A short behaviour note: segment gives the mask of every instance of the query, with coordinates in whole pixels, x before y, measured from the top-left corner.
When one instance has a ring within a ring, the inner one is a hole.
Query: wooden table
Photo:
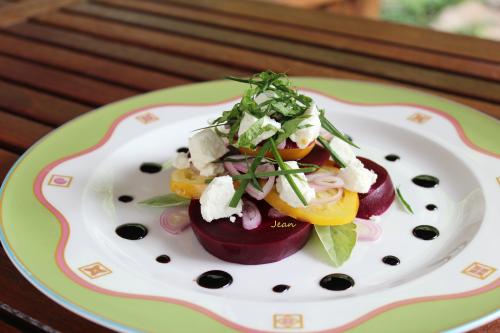
[[[404,26],[240,0],[173,0],[167,1],[113,0],[80,1],[76,0],[0,0],[0,180],[19,156],[38,139],[59,125],[98,106],[148,91],[188,83],[222,78],[226,75],[245,75],[267,69],[286,72],[292,75],[320,76],[392,83],[431,92],[474,107],[500,119],[500,43]],[[67,311],[41,294],[20,275],[1,250],[0,263],[0,332],[23,331],[104,332],[109,331]],[[474,332],[500,332],[500,320],[479,329]]]

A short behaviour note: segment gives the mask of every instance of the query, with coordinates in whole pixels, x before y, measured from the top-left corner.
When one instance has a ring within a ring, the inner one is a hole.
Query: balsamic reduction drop
[[[326,289],[336,291],[340,291],[348,289],[354,286],[355,282],[351,277],[345,274],[338,273],[334,273],[326,276],[322,278],[320,282],[320,286]]]
[[[118,199],[120,201],[126,203],[133,201],[135,199],[131,196],[127,195],[121,195],[123,196],[119,196]]]
[[[121,225],[115,229],[116,234],[121,237],[130,240],[138,240],[143,238],[147,235],[148,231],[148,230],[144,225],[136,223],[127,223],[129,224],[125,224]]]
[[[386,156],[385,155],[385,159],[389,161],[394,162],[400,159],[401,158],[397,155],[393,154],[390,154]]]
[[[160,172],[162,170],[162,166],[160,164],[154,163],[143,163],[142,165],[141,163],[140,169],[142,172],[152,174]]]
[[[181,147],[176,150],[178,153],[187,153],[189,152],[189,148],[187,147]]]
[[[202,287],[210,289],[218,289],[226,287],[230,285],[233,281],[232,276],[228,273],[224,271],[218,270],[212,270],[204,273],[199,276],[196,281]]]
[[[438,207],[436,205],[432,204],[428,204],[427,206],[426,204],[426,209],[430,211],[434,211],[438,209]]]
[[[272,288],[273,292],[278,293],[282,293],[288,291],[291,287],[288,285],[282,284],[278,284],[280,285],[277,285]]]
[[[169,263],[171,260],[169,256],[167,255],[161,255],[156,258],[157,263],[158,262],[164,264]]]
[[[436,177],[428,175],[421,175],[414,177],[412,180],[413,183],[419,186],[426,188],[432,188],[438,185],[440,180]]]
[[[416,227],[415,227],[412,232],[414,236],[420,239],[425,240],[431,240],[436,238],[440,235],[438,229],[432,226],[428,225],[420,225]]]
[[[389,255],[382,258],[382,262],[388,265],[395,266],[400,264],[400,259],[395,256]]]

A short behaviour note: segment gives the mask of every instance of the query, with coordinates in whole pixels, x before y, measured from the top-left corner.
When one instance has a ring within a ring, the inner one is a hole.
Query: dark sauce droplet
[[[116,234],[121,237],[130,240],[138,240],[143,238],[147,235],[148,231],[148,230],[144,225],[136,223],[127,223],[129,224],[125,224],[121,225],[115,229]]]
[[[421,175],[414,177],[412,180],[413,183],[419,186],[427,188],[432,188],[438,185],[439,183],[439,179],[433,176],[427,175]]]
[[[416,227],[415,227],[412,232],[414,236],[420,239],[425,240],[431,240],[436,238],[440,235],[438,229],[432,226],[428,225],[420,225]]]
[[[177,152],[180,153],[187,153],[189,152],[189,148],[187,147],[181,147],[177,149]]]
[[[210,289],[218,289],[226,287],[230,285],[233,281],[232,276],[228,273],[224,271],[218,270],[212,270],[204,273],[199,276],[196,281],[202,287]]]
[[[430,211],[434,211],[438,209],[438,207],[436,205],[432,204],[428,204],[427,206],[426,204],[426,209]]]
[[[395,266],[400,264],[400,259],[394,256],[390,255],[389,255],[382,258],[382,262],[388,265]]]
[[[282,284],[278,284],[280,285],[277,285],[272,288],[273,292],[278,293],[282,293],[287,291],[291,288],[290,287],[289,285]]]
[[[127,195],[123,195],[118,197],[118,200],[125,203],[128,203],[134,200],[135,199],[131,196]]]
[[[400,159],[401,158],[397,155],[393,154],[390,154],[386,156],[385,155],[385,159],[389,161],[394,162]]]
[[[161,255],[156,258],[157,263],[158,262],[164,264],[169,263],[171,260],[169,256],[167,255]]]
[[[142,172],[151,174],[160,172],[162,170],[162,166],[160,164],[154,163],[143,163],[140,167],[140,169]]]
[[[336,291],[340,291],[348,289],[354,286],[355,282],[351,277],[345,274],[338,273],[334,273],[326,276],[322,278],[320,282],[320,286],[326,289]]]

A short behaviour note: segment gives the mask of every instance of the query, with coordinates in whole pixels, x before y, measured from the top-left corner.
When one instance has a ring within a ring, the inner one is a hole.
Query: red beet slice
[[[395,196],[394,186],[386,169],[373,161],[359,156],[358,158],[366,168],[371,170],[377,174],[377,179],[370,189],[368,193],[359,194],[360,206],[357,214],[357,218],[368,219],[372,216],[378,216],[384,213],[390,206],[394,200]]]
[[[269,263],[281,260],[291,255],[301,249],[307,241],[313,228],[312,224],[298,221],[290,217],[274,218],[268,217],[268,211],[271,207],[263,200],[254,202],[258,207],[262,216],[262,222],[258,227],[252,230],[244,230],[240,217],[233,223],[227,218],[215,220],[209,223],[202,218],[199,200],[192,200],[189,207],[189,214],[193,231],[201,244],[211,254],[225,261],[249,265]],[[282,227],[277,227],[278,222]]]
[[[320,166],[324,165],[329,159],[330,155],[329,151],[322,147],[318,145],[315,145],[315,146],[308,155],[307,155],[300,160],[298,161],[301,163],[305,163],[314,164]]]

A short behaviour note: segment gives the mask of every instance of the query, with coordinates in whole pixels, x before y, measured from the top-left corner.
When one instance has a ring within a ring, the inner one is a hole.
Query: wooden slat
[[[217,26],[280,38],[285,38],[292,41],[315,45],[388,59],[461,73],[493,80],[500,79],[500,65],[490,63],[474,59],[460,58],[439,53],[429,52],[421,50],[363,39],[348,37],[323,31],[302,28],[269,21],[263,21],[252,18],[224,14],[205,10],[205,8],[196,8],[163,2],[159,3],[147,1],[125,0],[97,0],[96,3],[143,11],[147,13],[166,15],[175,18],[210,24]]]
[[[38,24],[26,24],[10,27],[8,31],[19,35],[73,47],[73,43],[84,45],[87,40],[92,43],[96,42],[95,36],[110,38],[126,43],[153,48],[170,51],[172,47],[172,41],[168,37],[164,39],[165,34],[137,28],[111,22],[105,22],[86,17],[70,16],[63,14],[52,14],[51,17],[43,16],[40,20],[60,28],[72,29],[84,33],[92,34],[92,37],[65,31],[61,31],[56,28],[48,27]],[[322,66],[271,55],[264,57],[252,57],[253,53],[246,53],[240,57],[246,56],[247,58],[232,57],[237,64],[246,65],[249,71],[257,71],[269,69],[290,73],[290,75],[317,76],[394,83],[390,81],[350,72],[338,70],[332,67]],[[485,112],[500,119],[500,106],[486,102],[418,87],[424,91],[443,96]],[[194,56],[199,52],[196,45],[184,53]],[[218,52],[209,52],[209,59],[212,55],[216,60],[224,50],[217,49]],[[134,46],[123,46],[124,55],[127,49],[132,49]],[[411,87],[415,88],[415,85],[404,85]],[[173,44],[176,45],[177,39]],[[117,44],[114,42],[109,45]]]
[[[342,78],[361,79],[367,77],[355,73],[324,66],[316,66],[305,62],[284,57],[247,50],[209,42],[197,39],[184,37],[174,34],[146,29],[118,23],[100,20],[95,18],[63,13],[52,13],[36,18],[36,21],[62,28],[70,29],[137,45],[170,52],[175,52],[182,55],[242,68],[253,71],[259,71],[272,68],[277,71],[286,72],[297,75],[320,75],[322,71],[323,75],[334,76]]]
[[[17,159],[20,156],[14,153],[0,148],[0,182],[2,182],[5,177],[13,164],[14,164]],[[5,256],[1,250],[0,252],[2,252],[0,256]],[[3,284],[1,285],[5,286],[8,284]],[[2,301],[6,301],[3,298]]]
[[[13,37],[0,33],[0,52],[13,56],[42,63],[83,74],[93,77],[124,85],[128,87],[145,91],[152,90],[193,82],[189,80],[144,69],[116,62],[63,49]]]
[[[249,33],[225,29],[201,24],[141,13],[116,8],[84,3],[69,7],[69,10],[101,18],[110,19],[125,23],[151,28],[160,29],[169,33],[182,34],[197,38],[201,38],[218,43],[224,43],[240,47],[278,55],[326,65],[339,67],[343,69],[420,85],[491,101],[500,102],[500,83],[480,79],[476,79],[466,76],[394,62],[386,60],[376,59],[370,57],[303,44],[299,44],[282,39],[259,36]]]
[[[230,15],[238,15],[277,22],[312,29],[317,29],[362,39],[373,40],[381,42],[407,46],[411,48],[430,50],[446,54],[450,54],[489,61],[500,62],[500,43],[462,35],[452,34],[392,23],[370,20],[356,17],[335,15],[319,11],[306,10],[259,2],[258,9],[253,1],[241,0],[167,0],[171,2],[180,3],[203,8],[207,10],[215,10]]]
[[[7,148],[10,150],[21,153],[32,145],[40,138],[52,130],[52,128],[48,126],[26,119],[4,112],[0,110],[0,147]]]
[[[79,104],[49,95],[27,88],[0,80],[0,109],[4,109],[12,112],[48,125],[56,126],[60,125],[89,110],[90,106]]]
[[[3,250],[0,250],[0,285],[9,290],[2,293],[2,301],[8,304],[12,307],[61,332],[81,332],[104,333],[110,333],[111,331],[84,318],[76,315],[48,298],[30,284],[27,280],[22,277],[9,260]],[[2,174],[2,168],[5,168],[5,164],[0,163],[0,177]],[[0,161],[3,161],[4,151],[0,150]],[[37,332],[32,329],[23,329],[23,332]],[[10,153],[7,153],[9,158],[13,158]]]
[[[6,318],[5,320],[1,314],[1,308],[0,310],[0,332],[11,333],[22,333],[22,331],[14,326],[9,324]],[[0,6],[3,4],[0,0]]]
[[[0,27],[4,27],[18,23],[35,16],[81,1],[82,0],[26,0],[21,2],[11,4],[0,8]]]
[[[27,62],[0,55],[0,77],[4,78],[59,95],[63,96],[94,105],[100,105],[105,104],[128,97],[138,93],[138,91],[115,86],[92,79],[79,76]]]
[[[227,75],[245,76],[250,74],[250,71],[245,71],[234,67],[216,64],[205,61],[201,61],[163,52],[147,49],[110,40],[95,37],[42,25],[31,23],[23,23],[8,28],[6,31],[14,34],[18,36],[22,36],[60,46],[66,47],[79,52],[84,52],[157,70],[164,72],[176,74],[198,80],[209,80],[220,79]]]

